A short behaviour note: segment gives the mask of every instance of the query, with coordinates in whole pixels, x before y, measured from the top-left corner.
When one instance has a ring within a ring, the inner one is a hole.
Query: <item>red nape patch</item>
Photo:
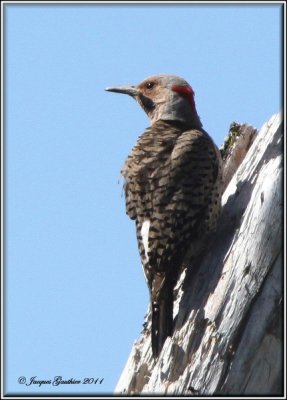
[[[195,112],[196,111],[195,107],[194,94],[195,94],[192,88],[189,86],[174,85],[172,88],[173,91],[183,95],[189,102],[193,111]]]

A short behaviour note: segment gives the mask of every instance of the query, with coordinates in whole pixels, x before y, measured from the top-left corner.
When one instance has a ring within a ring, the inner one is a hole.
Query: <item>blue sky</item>
[[[128,357],[134,340],[139,337],[148,303],[148,292],[143,275],[136,243],[134,223],[126,217],[120,169],[137,138],[149,124],[146,115],[130,97],[106,92],[103,88],[113,85],[139,82],[148,76],[160,73],[179,74],[192,85],[196,95],[197,109],[204,126],[220,147],[232,122],[249,123],[258,128],[281,108],[281,4],[267,5],[127,4],[52,4],[4,4],[5,50],[5,248],[5,363],[6,393],[112,393]],[[59,385],[22,385],[17,382],[20,376],[48,381],[59,374],[63,379],[104,378],[102,384]]]

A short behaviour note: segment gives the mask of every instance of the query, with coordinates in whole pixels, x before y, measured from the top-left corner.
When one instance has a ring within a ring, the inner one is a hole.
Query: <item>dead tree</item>
[[[283,131],[281,114],[276,114],[258,131],[247,125],[232,124],[229,135],[221,151],[224,159],[224,176],[226,187],[222,200],[223,208],[217,231],[207,242],[204,250],[192,264],[183,269],[175,291],[174,324],[174,335],[167,339],[158,360],[154,360],[151,353],[150,336],[150,316],[148,311],[143,335],[134,343],[131,353],[115,390],[116,394],[165,394],[197,396],[213,395],[279,395],[282,390],[283,357],[282,352],[282,265],[283,261],[282,236],[282,210],[283,204],[282,171],[282,143]]]

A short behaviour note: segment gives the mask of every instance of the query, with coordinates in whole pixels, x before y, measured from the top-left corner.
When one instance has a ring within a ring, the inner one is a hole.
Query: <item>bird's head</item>
[[[180,121],[194,128],[200,128],[202,125],[196,110],[194,98],[194,92],[191,86],[183,79],[174,75],[160,75],[147,78],[142,82],[136,86],[131,85],[111,87],[105,88],[108,91],[127,94],[133,97],[141,106],[147,114],[152,124],[159,120],[165,120]]]

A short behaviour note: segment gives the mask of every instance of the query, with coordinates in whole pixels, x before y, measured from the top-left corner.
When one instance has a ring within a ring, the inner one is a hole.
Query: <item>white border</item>
[[[65,396],[35,396],[31,393],[21,396],[4,395],[4,314],[4,242],[4,162],[4,101],[3,93],[5,89],[4,80],[4,6],[16,4],[31,4],[35,5],[48,4],[54,5],[59,4],[77,4],[81,5],[86,4],[111,4],[116,5],[127,4],[131,5],[142,4],[201,4],[212,4],[216,5],[220,4],[229,5],[237,4],[254,5],[266,4],[267,5],[282,4],[284,9],[283,36],[283,101],[286,106],[286,8],[286,2],[276,0],[274,1],[185,1],[139,1],[135,2],[129,1],[38,1],[5,1],[1,2],[1,88],[3,89],[1,92],[1,383],[1,398],[18,399],[28,398],[37,399],[63,399],[70,398],[85,399],[98,398],[112,399],[116,397],[130,399],[131,396],[103,396],[105,394],[82,396],[68,394]],[[286,284],[284,284],[284,319],[283,321],[285,345],[286,346],[286,309]],[[285,126],[284,137],[284,170],[286,174],[286,142],[287,134]],[[284,214],[286,217],[286,181],[284,181]],[[168,396],[143,396],[147,399],[157,399],[161,398],[168,399]],[[279,399],[286,398],[286,376],[284,382],[284,396],[273,396]],[[237,397],[226,396],[226,398],[231,399],[250,398],[247,396],[235,396]],[[283,360],[284,364],[284,370],[286,373],[286,348],[285,348]],[[286,243],[286,222],[284,219],[284,243]],[[286,248],[284,245],[284,265],[286,265]],[[270,397],[259,397],[249,397],[255,399],[270,399]],[[209,399],[211,396],[205,397],[196,396],[197,399]],[[283,274],[284,278],[284,283],[286,283],[286,272],[284,268]],[[223,400],[225,396],[215,397],[211,398]],[[286,108],[283,112],[284,118],[284,123],[286,120]],[[184,396],[184,398],[194,398],[194,396]],[[177,399],[182,396],[176,396]]]

